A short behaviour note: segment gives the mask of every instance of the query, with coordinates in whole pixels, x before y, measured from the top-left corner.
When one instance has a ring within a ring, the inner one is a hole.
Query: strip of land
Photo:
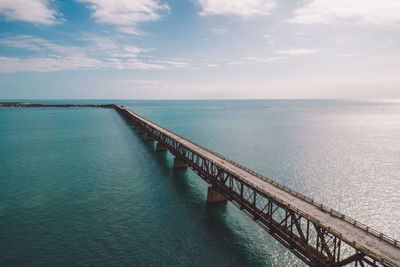
[[[89,104],[38,104],[32,103],[14,102],[0,102],[0,107],[66,107],[64,108],[73,107],[81,107],[100,108],[115,108],[115,104],[101,104],[97,105]]]

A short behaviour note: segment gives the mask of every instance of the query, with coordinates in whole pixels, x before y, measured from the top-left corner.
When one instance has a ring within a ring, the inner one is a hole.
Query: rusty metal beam
[[[339,267],[344,266],[353,262],[356,262],[364,258],[365,254],[361,253],[357,253],[353,255],[335,264],[333,264],[333,267]]]

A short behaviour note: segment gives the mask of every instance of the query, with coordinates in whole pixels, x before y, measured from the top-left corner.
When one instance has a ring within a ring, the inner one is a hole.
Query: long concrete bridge
[[[203,179],[209,184],[207,199],[209,203],[215,202],[230,201],[269,233],[273,237],[309,266],[343,266],[347,265],[358,266],[400,266],[400,243],[393,239],[373,229],[315,201],[276,182],[230,160],[134,113],[126,107],[115,105],[114,109],[118,112],[137,128],[142,134],[146,134],[146,141],[157,141],[156,152],[169,151],[175,156],[173,168],[185,168],[190,167]]]
[[[210,185],[208,189],[207,202],[211,203],[216,202],[230,201],[269,233],[273,237],[309,266],[343,266],[347,265],[358,266],[395,266],[400,267],[400,242],[392,238],[346,216],[280,184],[224,157],[138,115],[125,107],[111,104],[105,105],[50,105],[14,103],[0,103],[0,107],[79,107],[110,108],[114,109],[143,134],[146,134],[146,141],[157,141],[156,152],[168,151],[175,156],[173,168],[184,168],[191,167],[196,173]]]

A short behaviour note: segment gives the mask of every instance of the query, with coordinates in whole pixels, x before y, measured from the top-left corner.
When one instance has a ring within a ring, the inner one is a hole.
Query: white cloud
[[[314,53],[318,51],[317,49],[293,49],[291,50],[280,50],[275,52],[276,56],[265,57],[259,56],[245,57],[240,60],[227,62],[227,65],[242,65],[246,64],[247,65],[265,63],[269,63],[283,60],[287,59],[292,56],[294,56],[310,54]]]
[[[338,55],[334,55],[337,57],[355,57],[355,54],[336,54]]]
[[[8,72],[26,71],[43,72],[58,71],[76,69],[99,69],[103,68],[122,69],[138,69],[142,70],[159,69],[184,68],[189,64],[183,61],[160,59],[147,59],[142,54],[152,50],[142,48],[103,37],[87,36],[81,40],[89,42],[88,44],[80,46],[67,46],[55,44],[47,41],[43,39],[27,35],[21,35],[11,38],[0,40],[0,47],[6,47],[26,50],[31,52],[30,56],[26,57],[0,57],[0,72]]]
[[[51,25],[57,23],[56,17],[58,14],[50,5],[50,0],[0,0],[0,14],[5,17],[6,20],[13,21],[19,20],[36,24]]]
[[[281,50],[277,51],[278,54],[288,56],[295,56],[302,55],[313,54],[317,52],[319,50],[315,49],[291,49],[289,50]]]
[[[281,56],[262,57],[261,56],[257,57],[258,56],[246,57],[245,57],[239,60],[234,61],[230,61],[225,64],[229,65],[234,65],[232,66],[239,65],[247,65],[256,63],[268,63],[276,61],[283,60],[287,58],[288,57],[283,55]]]
[[[110,80],[109,82],[113,84],[122,85],[127,85],[131,88],[141,89],[148,90],[157,90],[157,91],[161,90],[168,89],[169,85],[167,81],[155,80]]]
[[[30,36],[25,36],[21,35],[16,38],[12,39],[6,39],[0,40],[0,45],[10,47],[27,50],[35,51],[39,51],[43,49],[40,43],[36,40]]]
[[[213,28],[212,31],[217,35],[221,35],[226,33],[229,31],[225,28]]]
[[[108,38],[99,36],[87,35],[84,39],[91,45],[85,48],[89,52],[94,55],[99,56],[105,56],[117,58],[135,58],[140,54],[153,50],[151,49],[140,48],[130,44],[129,45],[119,42],[113,40]]]
[[[96,59],[84,57],[35,57],[27,58],[5,57],[0,57],[0,73],[11,73],[21,71],[47,72],[54,71],[58,71],[75,69],[82,68],[95,68],[101,65],[101,61]]]
[[[113,83],[130,84],[143,84],[158,85],[166,83],[165,81],[155,80],[110,80],[109,82]]]
[[[202,10],[199,14],[203,16],[212,15],[237,15],[241,17],[246,18],[259,15],[269,15],[270,11],[275,5],[275,0],[228,0],[230,1],[222,0],[198,0]]]
[[[151,59],[150,62],[157,63],[159,63],[169,65],[174,67],[175,68],[184,68],[188,66],[189,65],[188,63],[181,60],[165,59],[155,59],[157,60]]]
[[[123,45],[123,49],[127,52],[135,54],[137,54],[149,51],[150,50],[152,49],[143,49],[136,46],[129,45],[125,45],[124,47]]]
[[[87,56],[83,57],[69,56],[65,57],[55,56],[51,56],[47,57],[31,57],[27,58],[7,57],[0,57],[0,73],[9,73],[25,71],[36,72],[49,72],[79,69],[94,69],[109,68],[122,70],[125,69],[147,70],[156,69],[167,69],[168,66],[157,64],[147,63],[141,60],[135,59],[131,59],[125,60],[113,58],[99,59]]]
[[[307,2],[304,6],[299,8],[294,11],[294,18],[290,19],[288,22],[302,24],[329,24],[339,22],[347,21],[366,24],[391,25],[398,25],[400,22],[400,1],[396,0],[312,0]]]
[[[87,4],[92,11],[92,15],[98,22],[107,23],[119,26],[117,30],[124,33],[133,34],[140,34],[140,32],[136,30],[136,25],[141,22],[152,21],[158,20],[160,16],[159,12],[165,10],[171,10],[167,4],[161,4],[156,0],[85,0],[77,0]]]
[[[284,59],[287,57],[285,56],[278,56],[276,57],[249,57],[245,58],[246,61],[251,62],[257,62],[264,63],[271,62]]]
[[[245,64],[245,61],[232,61],[227,63],[229,65],[238,65]]]
[[[131,26],[132,27],[127,26],[129,27],[118,27],[116,28],[119,32],[128,34],[133,35],[143,35],[144,33]]]
[[[207,67],[212,68],[216,68],[220,66],[217,64],[207,64]]]
[[[269,34],[264,34],[263,36],[267,41],[268,44],[271,45],[275,44],[274,36],[273,36]]]
[[[105,68],[113,68],[122,70],[123,69],[129,69],[144,70],[163,69],[167,69],[170,67],[165,65],[164,65],[145,62],[143,60],[135,59],[121,60],[123,59],[115,59],[117,60],[108,64],[103,62],[102,67]]]
[[[4,39],[0,40],[0,45],[3,46],[14,48],[27,50],[39,52],[43,54],[51,52],[51,53],[62,54],[73,54],[76,56],[82,55],[80,47],[66,46],[59,45],[46,41],[46,40],[29,35],[19,35],[11,38]]]

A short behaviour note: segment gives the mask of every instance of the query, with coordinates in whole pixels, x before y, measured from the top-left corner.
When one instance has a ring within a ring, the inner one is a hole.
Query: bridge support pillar
[[[209,187],[208,188],[206,203],[208,204],[217,203],[226,202],[227,200],[226,196],[224,195],[215,188],[216,187],[211,186]]]
[[[164,146],[159,142],[158,142],[156,146],[156,152],[161,152],[168,151],[168,148]]]
[[[145,141],[151,142],[149,141],[155,141],[155,139],[148,134],[146,134],[146,136]]]
[[[139,134],[145,134],[147,132],[145,130],[141,129],[139,129]]]
[[[188,166],[188,164],[184,161],[181,159],[177,157],[174,158],[173,168],[176,169],[187,168]]]
[[[138,129],[138,125],[134,122],[132,122],[133,129]]]

